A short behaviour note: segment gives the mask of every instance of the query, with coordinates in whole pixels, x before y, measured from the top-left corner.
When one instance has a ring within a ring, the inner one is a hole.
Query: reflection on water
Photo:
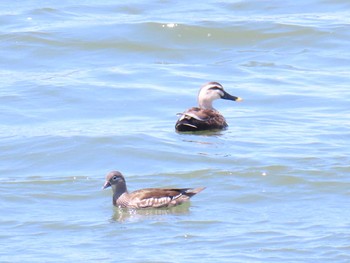
[[[206,130],[208,131],[203,131],[191,132],[193,131],[185,132],[176,132],[179,134],[185,137],[179,138],[184,142],[193,143],[201,145],[214,145],[218,143],[215,139],[219,137],[224,135],[224,130]]]
[[[154,209],[156,208],[138,209],[115,208],[114,209],[114,213],[110,221],[113,222],[133,222],[145,220],[149,219],[156,220],[161,220],[166,218],[166,216],[173,215],[178,215],[187,214],[191,211],[189,210],[190,206],[190,202],[187,202],[181,205],[169,208],[162,208]]]
[[[186,135],[195,135],[212,136],[219,136],[223,135],[223,131],[225,131],[225,129],[223,130],[210,130],[198,131],[194,131],[196,132],[190,131],[183,132],[175,131],[179,134]]]

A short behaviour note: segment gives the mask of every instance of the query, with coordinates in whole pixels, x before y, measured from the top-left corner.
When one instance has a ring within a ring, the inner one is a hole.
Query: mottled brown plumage
[[[112,187],[113,193],[113,205],[122,208],[131,208],[135,209],[140,208],[155,208],[170,207],[182,204],[182,203],[187,201],[194,195],[198,193],[205,188],[190,188],[174,189],[152,188],[148,188],[135,191],[130,193],[127,191],[126,182],[124,177],[119,171],[113,171],[108,173],[106,177],[106,181],[103,188]]]
[[[212,102],[217,99],[224,99],[236,101],[241,101],[242,99],[238,97],[230,95],[223,89],[222,85],[216,82],[209,82],[202,87],[199,92],[198,97],[198,101],[199,107],[193,107],[180,114],[180,116],[174,128],[178,131],[198,131],[216,129],[223,129],[228,126],[224,117],[216,110],[212,107]]]
[[[206,130],[223,129],[228,126],[225,119],[217,110],[213,109],[202,109],[198,107],[193,107],[182,113],[179,119],[176,124],[176,131],[199,131]]]

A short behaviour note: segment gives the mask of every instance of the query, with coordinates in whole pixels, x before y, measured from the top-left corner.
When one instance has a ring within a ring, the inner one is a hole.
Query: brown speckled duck
[[[107,174],[105,183],[103,189],[110,187],[112,187],[113,193],[113,205],[120,208],[129,208],[133,209],[144,208],[157,208],[170,207],[174,206],[179,205],[189,200],[190,198],[204,189],[204,187],[200,188],[167,189],[159,188],[150,188],[142,189],[129,193],[127,189],[126,182],[124,176],[118,171],[112,171]]]
[[[199,107],[193,107],[180,114],[178,121],[176,122],[175,129],[180,132],[189,131],[198,131],[219,129],[223,129],[228,126],[224,117],[218,111],[213,108],[212,104],[214,100],[219,99],[223,99],[237,101],[243,101],[240,97],[233,96],[226,92],[221,84],[217,82],[210,82],[201,87],[198,96],[198,101]]]

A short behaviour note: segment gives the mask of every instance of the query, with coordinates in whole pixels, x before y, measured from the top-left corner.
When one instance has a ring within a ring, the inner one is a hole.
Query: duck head
[[[127,192],[126,183],[124,176],[118,171],[112,171],[107,174],[105,183],[103,187],[103,189],[110,187],[112,187],[113,192],[116,193],[120,193]]]
[[[198,96],[198,103],[200,108],[205,109],[213,109],[212,102],[217,99],[223,99],[237,101],[242,101],[242,98],[231,95],[224,90],[222,85],[220,83],[216,82],[210,82],[201,87]]]

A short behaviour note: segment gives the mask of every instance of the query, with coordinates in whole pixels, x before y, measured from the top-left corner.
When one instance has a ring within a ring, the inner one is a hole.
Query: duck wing
[[[218,111],[209,109],[202,109],[197,107],[193,107],[181,114],[175,126],[177,131],[197,131],[201,130],[220,129],[226,128],[227,126],[225,119]]]
[[[209,117],[207,113],[203,110],[197,107],[192,107],[194,108],[191,108],[182,113],[179,113],[176,115],[180,116],[178,120],[179,121],[186,119],[191,119],[191,118],[195,119],[199,121],[207,121]]]

